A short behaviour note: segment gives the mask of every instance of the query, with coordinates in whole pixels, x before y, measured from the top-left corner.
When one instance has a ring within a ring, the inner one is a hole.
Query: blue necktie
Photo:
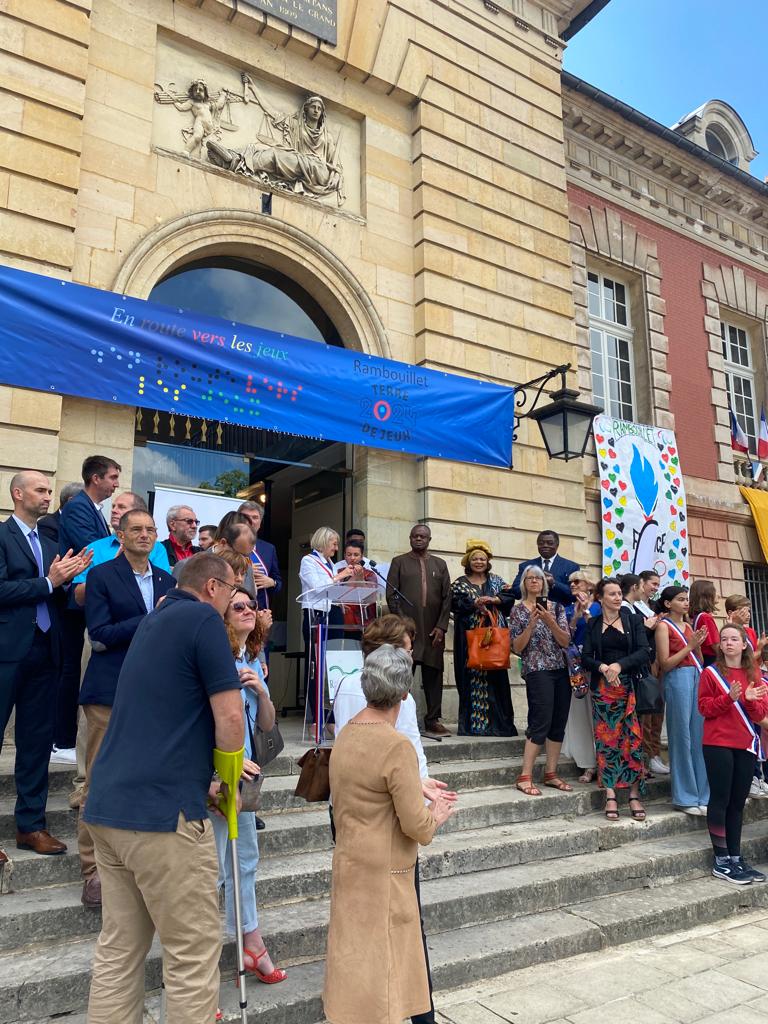
[[[45,601],[36,604],[36,623],[38,627],[42,632],[46,632],[50,629],[51,623],[50,614]],[[33,529],[28,535],[30,544],[37,564],[40,578],[44,576],[42,553],[38,538],[36,533]]]

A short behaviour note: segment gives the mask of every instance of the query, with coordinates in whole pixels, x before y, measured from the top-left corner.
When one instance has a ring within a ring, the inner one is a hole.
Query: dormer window
[[[705,132],[705,138],[706,146],[710,153],[734,165],[738,165],[738,156],[735,145],[726,131],[720,125],[710,125]]]
[[[710,100],[672,126],[673,130],[706,150],[712,155],[729,163],[735,167],[748,172],[750,163],[757,155],[749,133],[742,119],[730,105],[720,100]]]

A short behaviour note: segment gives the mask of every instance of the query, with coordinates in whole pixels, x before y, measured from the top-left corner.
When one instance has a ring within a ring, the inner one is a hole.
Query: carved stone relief
[[[331,109],[323,98],[307,90],[274,84],[261,79],[248,70],[234,68],[176,42],[159,39],[154,100],[153,145],[158,149],[180,154],[203,165],[214,166],[292,196],[302,197],[356,213],[360,213],[360,123],[347,115]]]

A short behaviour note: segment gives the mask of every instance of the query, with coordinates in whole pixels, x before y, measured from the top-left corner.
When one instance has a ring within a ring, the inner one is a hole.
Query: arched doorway
[[[137,411],[132,488],[160,504],[187,502],[196,510],[206,507],[207,492],[263,502],[266,511],[261,534],[276,545],[284,583],[282,591],[271,598],[274,618],[273,641],[278,649],[296,650],[300,646],[298,613],[294,599],[298,592],[298,564],[307,547],[308,538],[318,525],[330,525],[341,532],[351,524],[353,497],[351,483],[351,452],[346,445],[214,421],[183,417],[143,407]],[[329,345],[343,345],[337,326],[314,296],[283,272],[242,256],[209,255],[174,268],[152,288],[147,298],[157,303],[243,323]]]

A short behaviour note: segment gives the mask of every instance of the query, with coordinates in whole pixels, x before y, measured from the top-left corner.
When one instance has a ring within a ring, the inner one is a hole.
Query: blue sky
[[[768,175],[768,112],[764,89],[765,42],[768,31],[768,0],[611,0],[605,9],[572,39],[565,52],[564,69],[668,126],[713,97],[728,102],[743,118],[759,156],[752,162],[750,171],[762,180]]]

